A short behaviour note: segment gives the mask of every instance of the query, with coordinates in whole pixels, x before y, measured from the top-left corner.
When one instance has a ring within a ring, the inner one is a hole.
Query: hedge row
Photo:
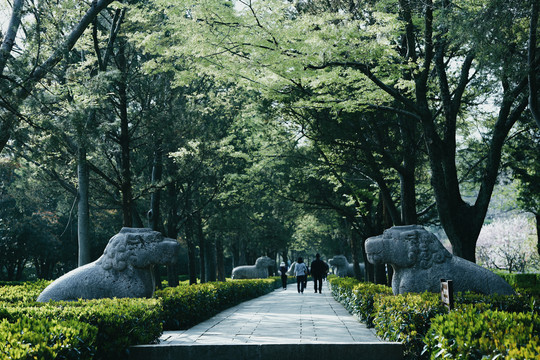
[[[210,318],[221,311],[242,302],[268,293],[274,290],[276,286],[276,279],[266,279],[264,280],[239,280],[223,282],[215,282],[189,286],[190,285],[182,285],[172,288],[171,287],[156,291],[155,296],[161,299],[163,305],[164,321],[164,330],[173,330],[186,329],[200,322]]]
[[[277,278],[262,280],[249,280],[191,285],[182,285],[176,288],[169,288],[156,292],[154,299],[116,299],[82,300],[74,302],[58,302],[38,303],[34,300],[49,282],[25,283],[21,285],[0,287],[0,339],[7,339],[0,343],[0,358],[17,359],[114,359],[125,358],[129,347],[138,344],[151,343],[162,334],[164,323],[168,329],[189,327],[210,317],[220,311],[241,302],[273,291],[275,287],[281,287],[281,280]]]
[[[88,348],[88,352],[94,354],[96,359],[123,358],[127,348],[134,344],[148,343],[156,339],[162,332],[163,310],[160,299],[101,299],[93,300],[72,302],[24,303],[19,304],[5,302],[0,304],[0,319],[13,324],[22,319],[32,319],[36,323],[25,331],[37,342],[29,342],[34,346],[47,341],[47,333],[39,329],[48,327],[50,321],[58,321],[62,331],[71,327],[73,331],[82,331],[89,325],[96,329],[92,341],[84,341]],[[8,325],[0,331],[0,338],[12,333]],[[69,337],[67,332],[63,332],[59,337]],[[11,347],[17,346],[14,342]]]
[[[43,360],[62,359],[85,360],[94,358],[95,352],[95,340],[98,330],[95,326],[73,320],[64,321],[28,318],[22,318],[10,323],[7,319],[0,320],[0,355],[1,359],[38,359]]]
[[[435,316],[431,321],[431,326],[425,340],[426,345],[425,352],[431,354],[431,359],[485,359],[507,358],[512,359],[538,359],[540,355],[540,341],[538,337],[540,330],[540,318],[537,313],[509,312],[494,310],[479,311],[478,307],[473,305],[462,306],[458,311],[453,311],[448,314]]]
[[[404,359],[439,359],[443,358],[462,359],[493,359],[497,357],[519,359],[539,358],[540,354],[540,327],[538,304],[529,295],[499,296],[487,296],[469,293],[455,295],[456,309],[450,312],[441,304],[440,295],[432,293],[412,294],[393,296],[390,287],[359,282],[350,278],[329,278],[332,294],[339,301],[353,314],[357,316],[370,327],[375,328],[378,336],[385,340],[402,342],[404,349]]]
[[[515,273],[495,272],[504,279],[513,287],[521,292],[536,296],[540,296],[540,273],[536,274],[532,273]]]

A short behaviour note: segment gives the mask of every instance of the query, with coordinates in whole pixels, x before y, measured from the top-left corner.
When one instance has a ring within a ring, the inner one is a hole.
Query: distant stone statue
[[[330,265],[334,270],[335,274],[340,277],[355,277],[354,266],[353,264],[348,262],[348,261],[344,255],[337,255],[328,261]],[[365,269],[365,265],[361,262],[359,265],[361,273],[360,277],[364,278]]]
[[[275,261],[266,256],[263,256],[256,259],[255,265],[247,265],[235,267],[232,271],[232,279],[246,279],[267,278],[269,274],[268,273],[268,268],[275,265]]]
[[[170,264],[175,263],[180,246],[176,240],[163,237],[162,233],[143,228],[122,228],[120,232],[111,238],[101,257],[93,262],[73,270],[60,277],[43,290],[36,301],[43,302],[51,300],[68,300],[105,298],[144,297],[152,297],[155,287],[155,281],[152,269],[153,265],[162,264]]]
[[[382,235],[366,239],[365,247],[368,259],[372,264],[380,264],[384,263],[391,264],[394,270],[392,282],[392,289],[394,294],[401,294],[410,292],[419,293],[426,291],[435,292],[440,292],[440,279],[452,280],[455,292],[471,291],[484,294],[498,294],[505,295],[514,294],[512,287],[498,275],[476,264],[451,254],[441,243],[435,235],[425,230],[422,226],[414,225],[407,226],[396,226],[384,231]]]

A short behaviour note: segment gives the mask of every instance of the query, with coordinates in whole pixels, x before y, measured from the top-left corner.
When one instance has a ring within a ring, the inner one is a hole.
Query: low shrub
[[[0,286],[0,302],[13,303],[33,303],[46,286],[47,286],[52,282],[45,280],[38,280],[40,281],[22,283],[20,282],[16,282],[5,284],[4,286]]]
[[[352,296],[352,291],[354,287],[360,283],[356,278],[349,277],[345,277],[329,276],[328,279],[330,286],[331,292],[334,298],[344,306],[349,312],[353,313],[354,306]]]
[[[432,330],[432,321],[446,315],[449,311],[442,305],[439,293],[410,294],[393,296],[390,287],[358,282],[350,278],[330,278],[332,294],[352,313],[356,315],[369,326],[373,326],[380,338],[390,341],[397,341],[403,344],[405,359],[420,359],[439,358],[443,356],[447,358],[463,358],[455,355],[445,348],[450,345],[436,343],[442,339],[439,329]],[[473,307],[477,313],[518,314],[513,316],[516,320],[516,328],[519,328],[523,339],[516,339],[516,347],[505,346],[506,355],[497,355],[512,358],[509,354],[518,358],[538,358],[538,327],[536,323],[540,307],[539,302],[527,293],[520,293],[509,296],[494,295],[490,296],[467,292],[454,294],[456,309],[450,313],[454,314],[467,313]],[[475,345],[460,344],[465,339],[457,336],[448,341],[454,346],[470,346],[472,350]],[[529,327],[519,324],[529,317],[535,325]],[[481,326],[491,327],[488,316],[474,320],[489,322]],[[466,357],[469,359],[494,358],[487,353],[477,357]],[[500,340],[491,335],[485,341],[493,341],[498,344]],[[468,323],[462,321],[456,331],[461,327],[467,327]],[[430,346],[426,345],[427,340],[426,336],[430,336]],[[506,316],[497,315],[497,318]]]
[[[431,327],[425,339],[425,354],[430,354],[430,359],[441,359],[445,358],[458,359],[494,359],[498,358],[521,359],[538,359],[540,355],[540,315],[531,313],[512,313],[495,310],[485,310],[472,305],[462,307],[457,311],[453,311],[448,314],[435,316],[431,322]]]
[[[5,318],[0,323],[0,358],[4,359],[21,360],[31,359],[50,360],[56,359],[77,360],[94,359],[95,341],[98,330],[94,326],[73,320],[61,321],[50,319],[21,318],[10,324]]]
[[[97,330],[95,341],[96,352],[95,359],[111,359],[124,358],[128,347],[133,345],[148,343],[159,337],[162,332],[162,310],[161,301],[154,299],[125,299],[82,300],[74,302],[56,302],[25,304],[0,303],[0,317],[14,324],[19,319],[27,319],[51,321],[73,321],[80,322],[94,326]]]
[[[236,280],[224,282],[215,282],[192,285],[183,285],[173,288],[166,288],[162,290],[156,291],[155,296],[161,300],[163,305],[164,325],[164,330],[173,330],[186,329],[196,324],[209,318],[223,310],[247,300],[269,293],[275,289],[276,279],[261,279],[257,280]]]
[[[113,299],[83,300],[72,302],[56,302],[38,303],[34,301],[39,294],[50,282],[42,281],[0,287],[0,319],[5,333],[17,333],[17,326],[23,327],[31,323],[32,327],[40,331],[24,331],[28,334],[21,343],[24,349],[32,349],[35,345],[36,358],[69,358],[68,353],[72,350],[80,353],[83,359],[85,355],[81,344],[89,344],[87,353],[93,353],[92,358],[99,359],[110,359],[125,358],[129,346],[153,342],[161,335],[164,322],[168,329],[185,329],[207,319],[226,308],[273,291],[275,287],[281,287],[281,278],[275,278],[260,280],[242,280],[194,285],[183,284],[176,288],[168,288],[156,292],[154,299]],[[95,329],[93,341],[82,337],[83,343],[79,343],[72,335],[78,332],[89,333],[90,329]],[[67,350],[57,355],[55,349],[56,343],[46,336],[50,333],[58,339],[63,339],[62,346]],[[21,352],[14,346],[7,343],[3,347],[9,347],[10,354]],[[49,331],[41,324],[50,324],[61,330]],[[56,336],[55,331],[64,334]]]
[[[495,272],[508,282],[517,292],[538,298],[540,298],[540,274],[536,273],[525,273],[527,274],[519,273],[510,273],[499,271]]]
[[[373,322],[377,335],[385,340],[400,342],[403,344],[404,354],[404,359],[421,359],[421,354],[424,347],[423,339],[430,327],[430,322],[433,317],[447,312],[446,308],[442,305],[439,294],[427,293],[419,294],[408,294],[404,295],[380,297],[378,302],[374,304],[374,315]]]
[[[492,295],[488,296],[481,294],[469,292],[459,293],[455,294],[454,299],[457,308],[463,305],[477,305],[482,304],[483,308],[486,309],[513,312],[522,312],[533,311],[537,312],[540,303],[534,301],[534,298],[526,294],[506,295]]]
[[[362,322],[366,323],[367,327],[370,328],[374,327],[373,321],[375,316],[375,304],[380,303],[381,297],[390,296],[394,296],[391,288],[387,286],[370,283],[360,283],[352,288],[350,306],[352,314],[356,315]]]
[[[495,273],[499,275],[513,287],[516,288],[531,288],[536,286],[539,282],[538,278],[539,274],[529,273],[508,273],[500,271]]]

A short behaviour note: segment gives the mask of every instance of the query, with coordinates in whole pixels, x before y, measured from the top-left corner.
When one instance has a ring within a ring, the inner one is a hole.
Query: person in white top
[[[303,293],[304,291],[305,286],[307,278],[308,269],[304,262],[302,257],[297,258],[297,263],[294,270],[295,272],[297,283],[297,287],[298,293]]]

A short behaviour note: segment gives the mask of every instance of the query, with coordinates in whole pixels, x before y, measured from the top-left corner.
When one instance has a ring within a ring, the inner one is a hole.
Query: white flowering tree
[[[539,262],[539,257],[536,251],[536,231],[531,219],[524,215],[520,215],[502,219],[498,219],[489,224],[483,226],[477,244],[477,257],[480,264],[486,267],[490,268],[522,272],[529,270],[537,266]]]

